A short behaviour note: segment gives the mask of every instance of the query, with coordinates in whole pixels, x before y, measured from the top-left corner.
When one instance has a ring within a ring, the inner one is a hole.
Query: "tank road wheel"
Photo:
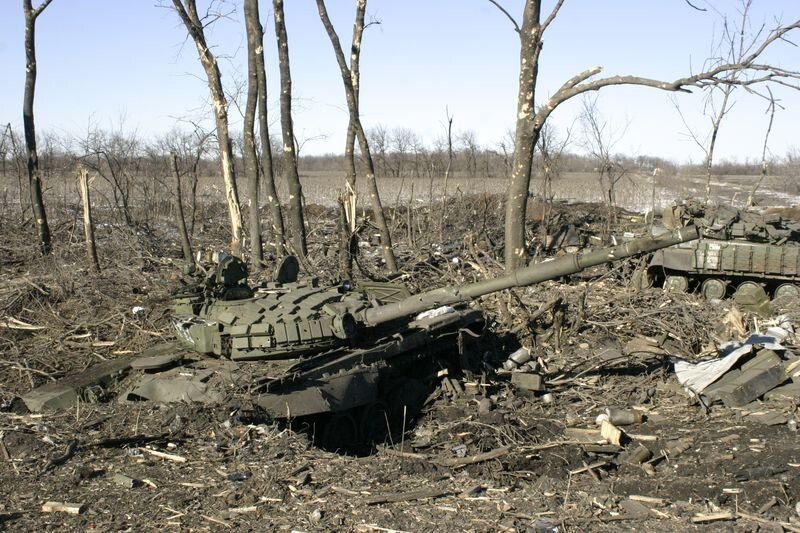
[[[358,428],[355,420],[349,412],[333,414],[325,424],[320,441],[320,447],[331,452],[352,450],[358,444]]]
[[[785,283],[778,286],[775,291],[774,296],[777,299],[797,300],[800,301],[800,285],[789,283]]]
[[[664,285],[665,290],[670,293],[684,293],[688,291],[688,278],[684,276],[668,275],[665,280]]]
[[[359,440],[367,445],[372,444],[381,444],[391,437],[393,422],[388,404],[382,401],[378,401],[365,406],[361,412],[359,427]]]
[[[702,294],[706,300],[721,300],[725,297],[727,289],[727,285],[724,281],[717,279],[706,279],[703,283],[701,289]]]
[[[769,314],[769,299],[762,285],[758,283],[750,281],[745,281],[738,286],[734,296],[734,300],[738,307],[742,309],[752,311],[764,315]]]

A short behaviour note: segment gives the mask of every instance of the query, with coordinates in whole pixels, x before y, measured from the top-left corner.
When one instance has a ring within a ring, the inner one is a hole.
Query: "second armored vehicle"
[[[655,252],[647,270],[649,281],[661,284],[669,291],[680,292],[696,289],[708,299],[721,299],[733,292],[762,288],[777,298],[800,298],[800,225],[786,221],[777,215],[767,215],[726,206],[708,207],[701,203],[694,202],[666,208],[663,215],[663,231],[690,225],[699,227],[701,240],[683,243]]]

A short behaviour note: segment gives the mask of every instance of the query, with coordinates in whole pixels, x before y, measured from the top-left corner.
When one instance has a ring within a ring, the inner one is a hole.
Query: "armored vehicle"
[[[297,260],[286,258],[272,281],[255,287],[248,285],[246,265],[236,257],[225,256],[176,295],[174,321],[179,342],[155,348],[137,358],[113,360],[62,381],[35,389],[23,398],[29,409],[66,408],[79,399],[104,398],[111,382],[121,374],[128,373],[129,388],[120,398],[124,400],[219,402],[232,390],[240,391],[275,419],[294,419],[328,415],[319,435],[324,446],[334,448],[381,433],[409,407],[420,406],[440,372],[450,366],[469,367],[464,343],[482,334],[485,313],[475,305],[478,297],[504,289],[525,286],[572,274],[588,267],[652,251],[697,238],[697,230],[691,227],[606,248],[589,250],[529,266],[494,279],[457,286],[444,287],[413,295],[403,286],[391,283],[369,283],[357,285],[321,286],[315,278],[299,279]]]
[[[777,298],[791,297],[800,299],[800,224],[783,221],[779,215],[766,215],[752,211],[739,210],[729,206],[709,206],[695,202],[665,208],[662,219],[664,231],[686,226],[697,226],[702,237],[697,241],[681,243],[654,253],[647,272],[649,279],[671,291],[680,292],[697,289],[708,299],[722,299],[732,291],[739,293],[762,289]]]

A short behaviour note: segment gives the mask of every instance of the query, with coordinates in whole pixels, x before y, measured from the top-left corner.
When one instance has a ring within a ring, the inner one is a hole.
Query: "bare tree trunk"
[[[763,147],[762,151],[761,170],[759,178],[754,185],[748,196],[746,207],[752,207],[754,204],[754,197],[757,191],[768,174],[768,165],[767,156],[768,142],[773,124],[776,107],[776,103],[772,91],[768,88],[770,97],[768,126],[765,133]]]
[[[355,237],[349,229],[349,225],[347,219],[346,199],[345,195],[338,195],[338,220],[339,248],[338,252],[340,276],[342,280],[351,280],[353,277],[353,263],[354,249],[357,244]]]
[[[31,0],[23,0],[23,7],[25,19],[25,32],[24,43],[26,55],[26,73],[23,102],[23,120],[26,146],[27,150],[27,167],[32,208],[37,230],[40,251],[44,256],[51,252],[51,237],[43,198],[37,149],[34,116],[34,102],[37,68],[35,50],[35,26],[37,18],[53,0],[46,0],[34,10]]]
[[[733,85],[727,85],[722,88],[723,92],[723,99],[718,113],[712,119],[712,127],[705,163],[706,175],[705,198],[705,203],[709,204],[711,197],[711,190],[712,172],[715,148],[718,134],[722,120],[725,116],[728,110],[728,102],[733,89]]]
[[[295,253],[306,255],[307,249],[302,198],[302,189],[299,178],[297,156],[294,139],[293,122],[291,111],[291,90],[292,86],[288,47],[288,39],[286,30],[283,6],[283,0],[273,0],[276,40],[277,40],[281,86],[280,105],[284,161],[283,162],[284,174],[289,190],[289,197],[288,201],[289,215],[290,239]]]
[[[447,128],[448,158],[447,166],[445,170],[442,197],[442,211],[439,223],[439,238],[440,242],[444,243],[444,226],[446,222],[447,212],[447,187],[453,161],[453,151],[452,132],[453,116],[449,114],[449,110],[446,108]]]
[[[263,31],[260,21],[258,2],[252,2],[252,18],[255,23],[253,27],[255,43],[255,60],[258,88],[258,126],[261,145],[261,163],[260,167],[263,177],[267,203],[272,221],[272,229],[277,255],[283,256],[285,252],[285,232],[281,206],[275,183],[274,174],[272,150],[268,124],[267,89],[263,41]]]
[[[183,205],[180,174],[178,166],[178,156],[174,152],[171,154],[172,166],[175,182],[176,204],[176,215],[178,227],[180,233],[182,249],[185,261],[189,264],[193,263],[193,255],[188,232],[186,226]]]
[[[261,28],[258,16],[257,0],[244,0],[244,14],[247,38],[248,89],[244,117],[243,148],[244,168],[248,189],[250,246],[253,271],[261,272],[263,260],[263,250],[260,223],[259,196],[260,189],[255,138],[255,123],[258,94],[257,51],[260,47],[263,60],[263,44],[257,41],[257,28]]]
[[[91,269],[96,272],[100,272],[99,260],[97,255],[95,241],[88,180],[88,173],[85,167],[81,166],[79,169],[79,187],[83,208],[83,215],[85,239],[86,243],[87,258]]]
[[[505,221],[505,252],[504,256],[506,269],[510,271],[524,264],[526,250],[525,239],[525,227],[528,192],[531,176],[534,148],[538,139],[541,124],[536,124],[534,120],[536,112],[534,102],[536,83],[538,75],[538,57],[541,50],[540,0],[527,0],[525,6],[522,26],[519,32],[520,40],[520,65],[514,159],[510,183],[507,194]]]
[[[235,175],[233,151],[229,132],[228,115],[228,103],[222,87],[220,70],[216,59],[206,43],[203,24],[198,15],[195,0],[172,0],[175,9],[183,22],[194,42],[198,51],[200,61],[206,73],[212,104],[214,108],[219,154],[225,190],[226,201],[231,222],[231,252],[235,255],[241,255],[242,237],[242,221]]]
[[[356,14],[353,27],[350,61],[350,77],[357,108],[359,103],[360,89],[360,58],[361,44],[365,27],[366,0],[356,0]],[[348,172],[346,178],[348,188],[347,192],[349,197],[346,204],[352,205],[356,203],[356,178],[355,149],[356,129],[351,115],[348,125],[345,152],[345,158]],[[355,229],[355,209],[351,215],[350,228]]]
[[[391,235],[384,214],[375,177],[375,170],[367,138],[360,120],[358,106],[358,82],[354,85],[351,70],[347,65],[339,40],[330,20],[323,0],[316,0],[321,20],[330,38],[343,80],[350,117],[350,123],[354,129],[355,136],[359,142],[359,146],[367,167],[366,179],[375,222],[381,234],[383,254],[388,270],[393,273],[398,271],[392,245]],[[357,0],[357,10],[365,9],[366,0]],[[360,42],[353,42],[353,47],[360,46]],[[360,22],[363,26],[363,14]]]

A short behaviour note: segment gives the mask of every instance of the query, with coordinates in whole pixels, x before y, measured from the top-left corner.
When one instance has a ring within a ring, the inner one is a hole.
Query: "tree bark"
[[[89,190],[88,175],[87,169],[81,166],[79,170],[79,187],[83,208],[83,215],[85,239],[86,243],[87,257],[91,270],[100,273],[100,267],[96,248]]]
[[[181,244],[184,257],[187,264],[192,264],[194,260],[188,232],[186,227],[183,204],[181,185],[181,179],[178,164],[178,156],[174,151],[171,155],[172,167],[175,180],[176,206],[176,217],[181,239]]]
[[[258,2],[254,0],[252,7],[252,18],[255,23],[253,29],[256,46],[255,55],[258,90],[258,126],[261,145],[261,163],[260,168],[263,178],[268,207],[272,221],[272,229],[277,255],[282,257],[285,253],[285,232],[281,206],[275,183],[271,142],[269,132],[268,122],[267,89],[263,41],[263,31],[260,21]]]
[[[375,222],[380,232],[384,259],[388,270],[393,273],[398,271],[392,245],[391,235],[383,211],[375,177],[375,170],[367,138],[360,120],[358,105],[358,82],[354,85],[351,70],[347,65],[339,40],[330,20],[323,0],[316,0],[320,17],[331,41],[343,81],[350,117],[350,122],[367,167],[366,179]],[[357,0],[357,10],[365,9],[366,0]],[[360,42],[354,42],[354,47],[360,46]],[[363,26],[363,15],[361,23]]]
[[[220,161],[225,189],[226,202],[231,222],[231,251],[233,255],[241,255],[242,237],[242,220],[240,208],[234,166],[234,158],[229,131],[228,114],[228,105],[221,81],[221,75],[216,58],[207,45],[204,32],[204,27],[198,15],[195,0],[172,0],[175,9],[193,40],[197,48],[200,61],[206,74],[212,103],[214,110]]]
[[[23,8],[25,19],[25,32],[24,43],[26,55],[26,74],[23,101],[23,119],[25,140],[27,152],[27,167],[32,209],[37,229],[39,249],[44,256],[51,252],[51,236],[46,214],[42,190],[36,139],[34,116],[34,101],[37,70],[35,47],[35,26],[37,18],[53,0],[46,0],[34,10],[31,0],[23,0]]]
[[[248,87],[244,118],[243,146],[244,166],[248,189],[249,226],[252,267],[254,271],[258,272],[262,270],[263,252],[260,223],[259,197],[260,187],[255,138],[255,123],[258,95],[257,50],[261,47],[263,59],[263,46],[257,40],[256,27],[260,28],[260,22],[258,18],[258,0],[244,0],[244,12],[247,40]]]
[[[530,182],[534,151],[540,129],[536,127],[534,122],[535,110],[534,102],[536,85],[538,74],[538,57],[541,50],[540,0],[527,0],[524,11],[522,26],[520,30],[520,64],[516,132],[516,140],[511,178],[507,194],[505,222],[505,262],[507,271],[513,270],[524,264],[526,250],[525,241],[525,227],[528,193]]]
[[[285,24],[283,5],[283,0],[273,0],[276,39],[278,48],[280,80],[281,84],[280,107],[284,162],[283,161],[284,176],[287,182],[289,194],[288,198],[290,238],[295,253],[305,256],[307,252],[302,195],[302,188],[299,179],[297,157],[294,140],[293,121],[291,111],[291,92],[292,86],[288,48],[288,39]]]

